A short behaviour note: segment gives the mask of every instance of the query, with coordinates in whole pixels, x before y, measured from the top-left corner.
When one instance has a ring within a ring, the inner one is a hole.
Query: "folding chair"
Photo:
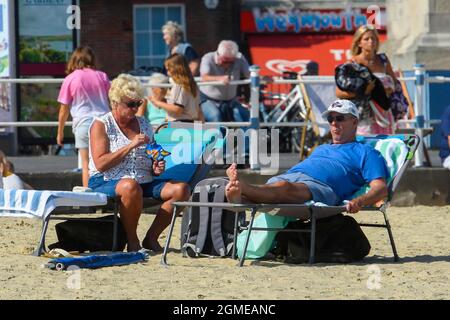
[[[316,221],[320,219],[338,214],[346,211],[344,204],[340,206],[328,206],[310,201],[304,204],[254,204],[206,203],[184,202],[175,202],[174,206],[193,207],[216,207],[225,208],[237,212],[244,210],[251,210],[249,224],[245,227],[240,227],[239,230],[235,230],[235,242],[236,244],[238,231],[247,230],[247,235],[245,241],[244,249],[239,262],[239,266],[243,265],[246,256],[248,244],[253,231],[262,232],[266,231],[297,232],[310,232],[311,240],[309,263],[314,263],[315,253]],[[356,137],[359,142],[371,145],[381,153],[385,159],[388,167],[390,175],[387,181],[388,189],[388,196],[379,204],[372,206],[363,208],[362,211],[379,211],[383,213],[384,219],[384,224],[369,224],[359,223],[364,227],[377,227],[386,228],[387,230],[395,261],[399,260],[391,228],[387,214],[387,210],[397,187],[415,152],[419,143],[419,138],[415,135],[376,135],[378,136]],[[309,220],[311,221],[311,228],[306,230],[271,228],[257,228],[253,227],[256,214],[260,211],[270,212],[280,216]],[[170,242],[171,234],[175,220],[175,210],[174,212],[164,253],[162,259],[162,264],[167,265],[166,253]],[[364,193],[369,189],[369,186],[365,186],[351,197],[353,198]],[[233,251],[233,258],[235,258],[235,251]]]
[[[183,182],[187,182],[192,190],[196,183],[205,178],[211,168],[214,161],[223,148],[228,132],[226,128],[204,124],[181,122],[172,122],[160,125],[155,131],[155,140],[159,144],[166,150],[173,154],[166,159],[166,169],[163,174],[155,179],[171,179]],[[39,244],[34,254],[38,256],[42,254],[45,250],[45,238],[48,226],[50,220],[95,220],[91,218],[83,218],[67,216],[68,215],[85,213],[89,214],[94,213],[113,213],[113,241],[112,252],[117,250],[118,221],[120,205],[120,198],[116,197],[114,198],[108,197],[106,205],[82,208],[70,207],[60,207],[45,218],[43,222]],[[156,208],[161,205],[161,201],[153,198],[144,198],[143,208],[145,213],[154,213]]]

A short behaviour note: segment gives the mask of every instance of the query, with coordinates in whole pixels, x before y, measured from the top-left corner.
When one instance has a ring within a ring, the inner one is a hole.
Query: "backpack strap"
[[[225,246],[223,239],[222,228],[222,220],[223,208],[212,208],[211,221],[211,237],[214,247],[216,251],[220,256],[224,256],[227,254]],[[214,197],[213,199],[214,203],[223,202],[225,195],[225,186],[221,185],[222,186],[218,186],[214,193]]]
[[[198,254],[202,251],[206,240],[208,228],[209,216],[209,208],[207,207],[200,207],[199,210],[199,226],[196,244],[195,247],[195,252]],[[208,189],[205,185],[200,188],[200,193],[199,198],[200,202],[208,202]]]

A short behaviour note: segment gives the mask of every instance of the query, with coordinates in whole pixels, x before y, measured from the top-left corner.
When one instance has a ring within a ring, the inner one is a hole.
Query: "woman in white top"
[[[172,79],[174,83],[167,98],[167,103],[156,96],[151,96],[150,99],[154,106],[166,110],[168,115],[168,121],[175,121],[179,120],[184,121],[200,121],[204,122],[204,118],[203,113],[200,107],[200,94],[196,83],[190,71],[186,59],[181,55],[177,54],[173,54],[166,59],[165,64],[168,74]]]
[[[160,175],[165,169],[165,161],[152,161],[145,153],[145,145],[154,139],[151,126],[145,118],[136,116],[139,107],[143,102],[144,92],[138,79],[126,74],[121,74],[112,82],[109,94],[112,111],[94,121],[90,129],[90,142],[89,169],[90,177],[88,186],[94,191],[104,193],[111,197],[119,196],[121,200],[120,215],[128,240],[127,251],[136,251],[142,248],[136,231],[139,219],[143,206],[143,197],[152,197],[164,201],[157,214],[142,243],[142,247],[156,251],[161,251],[162,247],[158,244],[158,237],[169,224],[173,207],[171,203],[175,201],[185,201],[190,197],[189,187],[186,183],[163,180],[153,180],[152,171],[154,175]]]
[[[392,134],[395,119],[392,114],[392,106],[396,104],[393,98],[392,94],[398,90],[401,90],[401,86],[386,55],[382,53],[378,53],[380,43],[378,33],[374,25],[363,25],[355,33],[353,38],[351,50],[353,56],[352,61],[364,66],[368,68],[381,82],[385,90],[386,94],[391,99],[391,109],[386,111],[378,109],[374,110],[369,105],[365,105],[360,113],[360,122],[358,126],[358,134]],[[352,93],[342,91],[337,88],[336,93],[337,97],[343,99],[352,99],[356,96]],[[373,88],[372,83],[366,91],[368,95]],[[396,115],[397,118],[401,118],[403,115]]]

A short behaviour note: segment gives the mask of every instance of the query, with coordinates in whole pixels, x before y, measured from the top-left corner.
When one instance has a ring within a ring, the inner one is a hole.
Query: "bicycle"
[[[278,123],[307,122],[305,127],[280,127],[280,152],[300,152],[302,156],[309,155],[312,151],[323,139],[319,137],[310,120],[310,116],[311,108],[306,106],[303,92],[300,84],[292,84],[288,93],[278,92],[276,93],[268,91],[263,87],[261,91],[260,102],[260,122],[271,122]],[[297,73],[285,72],[282,79],[297,79]]]

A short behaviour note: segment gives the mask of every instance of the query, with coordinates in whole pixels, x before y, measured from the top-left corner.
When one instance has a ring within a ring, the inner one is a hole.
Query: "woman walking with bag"
[[[354,100],[359,109],[361,119],[358,128],[358,134],[393,134],[396,120],[401,118],[405,115],[408,105],[406,100],[402,93],[401,84],[397,79],[389,60],[385,53],[378,53],[379,45],[379,37],[375,26],[369,25],[365,25],[360,27],[354,34],[351,50],[353,57],[351,63],[356,64],[355,69],[362,69],[367,68],[374,79],[368,82],[363,97],[359,97],[353,92],[346,91],[342,90],[339,81],[339,77],[337,77],[337,85],[336,94],[338,98]],[[386,95],[387,99],[386,103],[378,103],[386,98],[378,100],[376,96],[382,96]],[[377,81],[384,90],[384,91],[377,87]]]

